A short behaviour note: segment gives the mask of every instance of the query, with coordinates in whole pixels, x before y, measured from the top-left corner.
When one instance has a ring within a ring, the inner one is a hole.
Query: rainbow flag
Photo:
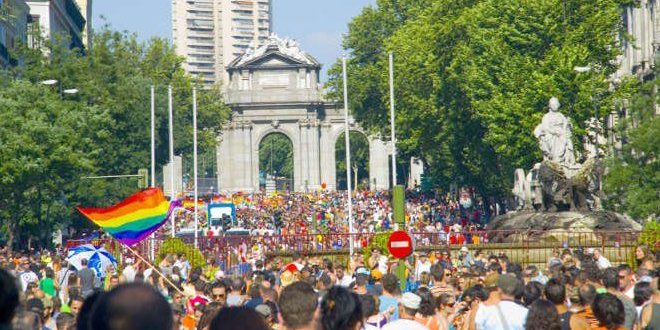
[[[136,244],[158,229],[169,217],[172,211],[175,207],[180,205],[180,199],[170,202],[166,200],[162,191],[157,188],[150,188],[134,194],[117,204],[106,208],[86,208],[78,207],[77,209],[86,217],[122,243],[129,246]]]
[[[195,202],[193,198],[186,198],[183,202],[183,208],[190,210],[193,210],[195,206]],[[203,209],[205,208],[205,204],[203,200],[199,199],[197,203],[198,207],[198,209]]]

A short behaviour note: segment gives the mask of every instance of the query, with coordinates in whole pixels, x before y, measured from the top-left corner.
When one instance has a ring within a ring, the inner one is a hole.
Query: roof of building
[[[297,41],[290,39],[281,38],[274,34],[271,34],[265,44],[257,47],[248,48],[245,53],[232,61],[228,66],[228,68],[233,68],[247,66],[260,60],[272,54],[277,54],[282,57],[287,58],[302,65],[313,66],[320,66],[320,63],[312,56],[306,52],[300,49]]]

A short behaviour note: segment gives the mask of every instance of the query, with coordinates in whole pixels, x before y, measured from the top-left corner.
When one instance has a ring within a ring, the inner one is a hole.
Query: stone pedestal
[[[555,212],[515,211],[497,217],[488,224],[487,229],[494,233],[489,238],[489,242],[510,242],[512,238],[508,237],[509,231],[529,232],[526,238],[530,241],[562,241],[561,237],[571,233],[581,233],[588,234],[598,230],[617,231],[638,231],[642,229],[641,225],[629,217],[612,212],[605,211],[587,212],[575,212],[569,211]],[[496,233],[501,230],[501,234]]]

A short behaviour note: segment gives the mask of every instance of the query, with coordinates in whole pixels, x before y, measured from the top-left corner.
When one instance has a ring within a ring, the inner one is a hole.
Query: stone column
[[[329,191],[336,191],[336,171],[335,148],[335,141],[332,134],[332,125],[329,123],[322,123],[320,126],[320,136],[319,140],[320,146],[320,175],[321,183],[325,182]]]
[[[299,181],[295,180],[296,182],[296,191],[305,191],[310,180],[310,153],[309,130],[309,119],[305,118],[306,119],[301,119],[298,123],[300,152],[300,156],[298,157],[301,168],[300,179]]]
[[[251,130],[251,135],[250,133],[251,139],[250,143],[251,145],[251,170],[252,188],[255,192],[259,190],[259,149],[260,145],[259,145],[261,141],[259,141],[260,130],[255,128]]]
[[[390,183],[389,166],[388,162],[389,158],[388,157],[391,153],[391,149],[388,144],[375,137],[369,137],[369,166],[370,188],[372,190],[384,190],[389,189]]]
[[[241,169],[243,173],[243,183],[241,186],[241,190],[247,192],[251,192],[253,188],[252,167],[253,152],[251,135],[252,131],[252,124],[248,121],[244,121],[242,124],[241,140],[242,150],[242,163]]]
[[[409,188],[413,188],[417,186],[421,185],[421,178],[424,173],[424,166],[420,158],[412,157],[410,159],[410,173],[408,185]]]
[[[302,178],[303,178],[304,158],[301,136],[301,127],[300,123],[295,123],[291,124],[288,124],[288,130],[291,134],[292,140],[293,154],[294,169],[292,186],[289,188],[294,191],[299,191],[300,187],[303,183]]]
[[[218,191],[234,191],[234,179],[235,175],[234,170],[234,166],[235,158],[233,154],[234,152],[234,135],[235,133],[233,124],[229,125],[225,125],[219,138],[220,140],[217,150]]]
[[[310,191],[319,189],[320,185],[320,164],[319,149],[320,145],[319,124],[316,119],[310,121],[307,128],[308,133],[307,136],[308,156],[307,154],[308,170],[309,170],[307,186]]]

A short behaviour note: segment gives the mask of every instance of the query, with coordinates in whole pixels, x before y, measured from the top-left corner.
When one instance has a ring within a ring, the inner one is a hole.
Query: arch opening
[[[259,188],[268,191],[280,191],[293,190],[294,164],[293,147],[293,143],[287,135],[279,132],[273,132],[266,135],[259,143]]]

